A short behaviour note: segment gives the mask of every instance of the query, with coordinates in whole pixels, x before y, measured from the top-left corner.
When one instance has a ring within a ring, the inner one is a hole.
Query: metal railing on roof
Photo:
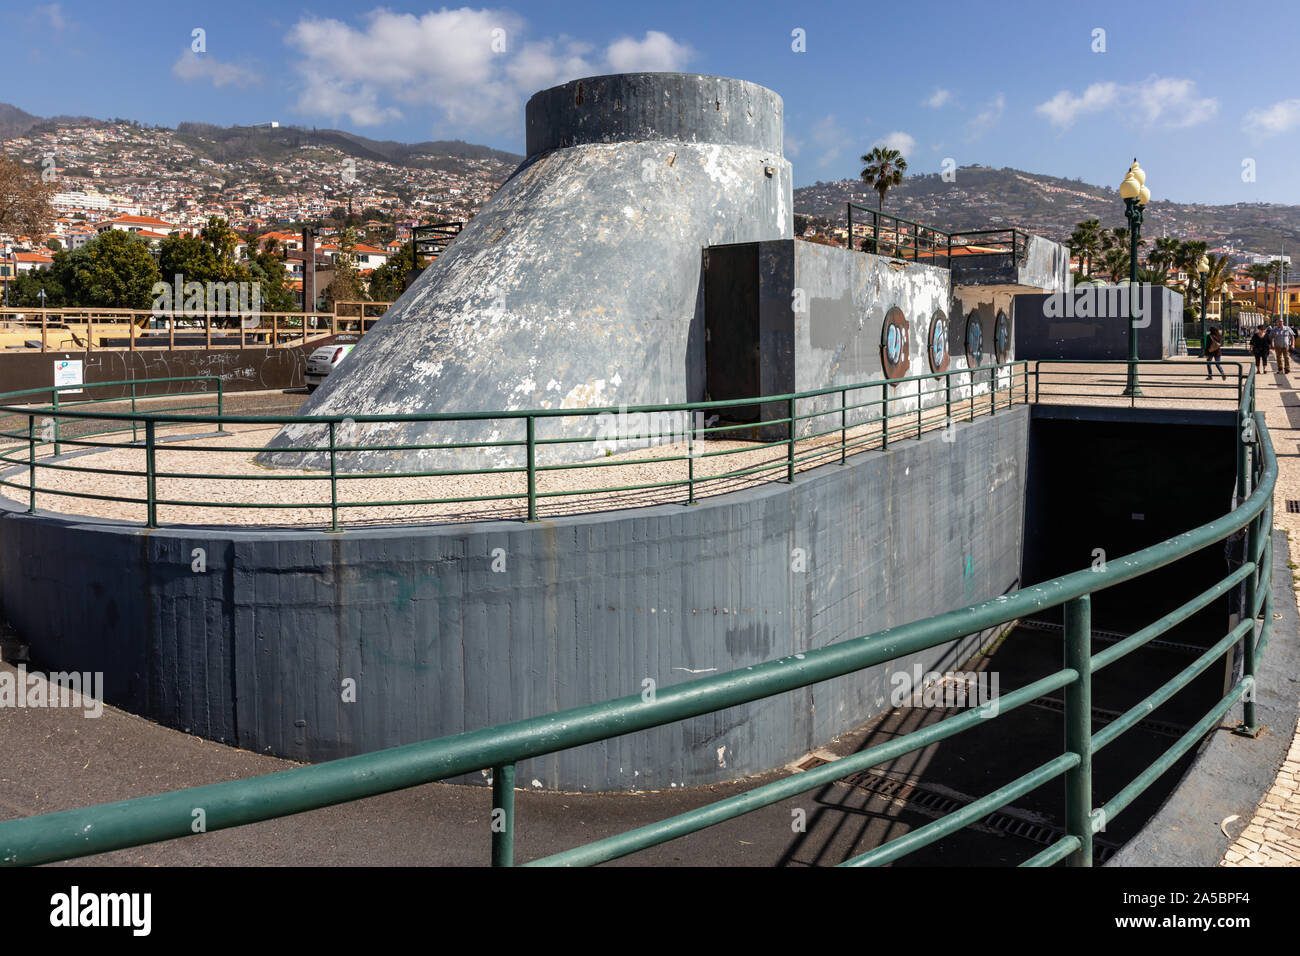
[[[847,244],[849,248],[871,253],[951,268],[953,257],[980,256],[1010,256],[1015,263],[1023,262],[1027,254],[1029,233],[1014,227],[997,229],[971,230],[950,233],[848,201],[847,206]]]

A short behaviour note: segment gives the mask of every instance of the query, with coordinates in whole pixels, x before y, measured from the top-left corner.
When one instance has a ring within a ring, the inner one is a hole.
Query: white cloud
[[[694,55],[694,51],[689,47],[678,43],[665,33],[648,30],[641,42],[628,37],[621,38],[610,45],[607,52],[607,64],[615,72],[679,72]]]
[[[592,75],[597,70],[586,57],[592,49],[590,44],[579,43],[563,37],[556,41],[546,40],[526,45],[511,60],[506,68],[506,73],[520,92],[526,94],[551,87],[580,77]]]
[[[940,108],[949,102],[951,98],[951,93],[948,89],[936,88],[929,98],[924,101],[926,106],[935,109]]]
[[[172,65],[171,71],[173,75],[185,82],[208,81],[217,88],[229,85],[242,88],[262,82],[261,77],[251,69],[231,63],[222,62],[207,53],[198,54],[191,50],[184,50]]]
[[[61,31],[67,24],[59,3],[53,3],[51,4],[36,6],[33,12],[44,18],[52,29],[56,31]]]
[[[1300,126],[1300,99],[1290,99],[1277,102],[1268,107],[1253,109],[1243,117],[1242,129],[1254,138],[1263,138],[1281,134]]]
[[[834,115],[830,114],[823,117],[812,125],[808,138],[817,151],[818,155],[814,162],[817,168],[823,168],[832,164],[841,154],[848,137],[846,132]]]
[[[431,11],[418,16],[379,8],[365,15],[357,27],[331,18],[303,17],[289,29],[286,42],[301,55],[295,67],[301,83],[296,108],[302,114],[344,117],[356,125],[373,125],[401,117],[403,107],[434,109],[443,123],[463,129],[517,129],[524,100],[533,93],[574,79],[604,72],[679,70],[695,52],[663,33],[649,30],[640,41],[628,36],[613,41],[600,56],[592,44],[563,36],[528,41],[526,21],[514,12],[466,8]]]
[[[1141,114],[1139,118],[1148,124],[1158,124],[1173,128],[1189,127],[1208,120],[1218,112],[1218,100],[1210,97],[1202,98],[1197,95],[1195,81],[1183,79],[1153,77],[1135,87]]]
[[[1108,109],[1116,100],[1119,90],[1118,85],[1112,82],[1091,84],[1079,97],[1063,89],[1050,99],[1036,107],[1036,111],[1047,118],[1052,124],[1064,128],[1071,126],[1079,116]]]
[[[999,122],[1005,110],[1005,95],[999,92],[980,112],[967,123],[967,142],[972,141],[980,138]]]
[[[1061,129],[1069,128],[1081,116],[1110,110],[1143,125],[1170,128],[1186,128],[1208,120],[1218,112],[1218,102],[1214,97],[1199,97],[1194,80],[1152,76],[1139,83],[1123,85],[1110,82],[1091,84],[1079,96],[1063,89],[1035,110]]]
[[[916,143],[915,138],[905,132],[899,131],[892,131],[879,139],[872,145],[896,150],[906,158],[915,151]]]
[[[296,108],[303,113],[347,118],[356,125],[372,125],[400,116],[400,109],[393,103],[436,106],[451,123],[481,123],[508,111],[512,115],[517,103],[516,86],[506,74],[506,65],[518,60],[524,73],[537,74],[547,57],[545,49],[522,56],[515,46],[523,32],[523,21],[513,14],[465,8],[424,13],[421,17],[378,9],[366,14],[364,25],[358,29],[334,19],[303,18],[290,28],[286,41],[303,55],[296,68],[302,82]],[[504,41],[505,52],[497,52]]]

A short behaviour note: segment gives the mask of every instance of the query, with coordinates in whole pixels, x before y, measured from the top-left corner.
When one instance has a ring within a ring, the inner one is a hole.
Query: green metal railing
[[[0,864],[16,865],[45,863],[192,835],[193,810],[203,808],[208,831],[266,820],[488,769],[493,773],[493,806],[504,823],[490,832],[492,864],[513,864],[515,828],[513,785],[517,762],[749,703],[870,668],[1056,608],[1064,609],[1063,667],[985,704],[849,756],[651,824],[532,861],[529,865],[580,865],[611,860],[712,826],[955,736],[987,719],[1000,719],[1053,690],[1065,691],[1065,738],[1062,753],[964,807],[844,863],[853,866],[880,865],[900,858],[1057,779],[1064,779],[1066,835],[1021,865],[1092,865],[1092,839],[1243,701],[1242,733],[1252,736],[1258,731],[1254,700],[1255,676],[1272,630],[1272,499],[1278,465],[1262,415],[1254,410],[1254,371],[1244,381],[1237,409],[1238,475],[1234,509],[1219,518],[1138,552],[982,603],[808,652],[678,684],[646,698],[639,694],[434,740],[256,777],[0,823]],[[1095,733],[1091,711],[1093,676],[1198,612],[1239,591],[1246,614],[1184,669]],[[1106,649],[1092,653],[1091,595],[1161,568],[1237,535],[1245,535],[1243,558],[1215,584]],[[1092,778],[1092,758],[1239,645],[1244,672],[1189,730],[1099,806]]]
[[[341,530],[345,515],[413,506],[434,507],[510,503],[525,520],[538,520],[544,503],[558,509],[575,497],[591,507],[627,507],[630,496],[659,497],[694,505],[700,497],[763,480],[795,481],[798,473],[900,440],[1029,400],[1029,367],[1025,362],[1010,362],[763,397],[627,407],[396,415],[292,416],[178,414],[173,411],[113,410],[114,398],[68,405],[55,387],[0,394],[0,415],[27,419],[26,426],[0,429],[0,438],[16,442],[0,452],[0,487],[25,497],[35,512],[38,496],[122,503],[139,510],[147,527],[158,527],[160,509],[169,509],[188,525],[202,522],[195,509],[258,509],[328,514],[329,529]],[[207,424],[224,434],[289,425],[316,426],[320,442],[276,451],[280,456],[320,454],[327,465],[313,471],[274,471],[250,464],[250,457],[266,450],[266,445],[192,445],[173,439],[164,452],[169,461],[188,454],[222,455],[245,466],[242,471],[216,473],[192,467],[159,467],[159,445],[165,432]],[[345,469],[346,456],[364,452],[420,451],[516,454],[524,460],[503,466],[374,472]],[[356,437],[357,426],[402,423],[457,423],[491,420],[519,437],[492,442],[364,442]],[[328,485],[317,501],[219,500],[181,497],[177,481],[222,481],[227,494],[269,493],[275,482],[314,482]],[[370,497],[340,495],[340,488],[367,482],[399,482],[411,479],[437,479],[447,494]],[[634,416],[642,423],[616,441],[628,446],[659,447],[658,452],[600,457],[601,446],[610,440],[597,427],[602,416]],[[99,475],[106,490],[130,478],[143,485],[135,494],[90,493],[60,485],[60,476]],[[678,476],[660,480],[599,482],[599,476],[638,466],[673,467]],[[143,461],[108,466],[83,453],[75,464],[60,457],[66,447],[82,453],[143,449]],[[546,486],[551,475],[596,475],[597,483],[575,488]],[[756,409],[756,421],[704,424],[706,414],[733,414],[739,409]],[[457,482],[490,477],[503,487],[492,494],[471,494]],[[103,424],[101,429],[70,437],[62,429],[71,421]],[[581,460],[550,462],[543,459],[550,448]],[[103,436],[130,430],[131,442],[103,441]],[[540,434],[557,424],[586,434]],[[141,387],[180,380],[162,379],[127,384]],[[706,444],[733,438],[733,447]],[[48,397],[47,404],[15,404]],[[586,457],[567,449],[589,447]]]
[[[1018,263],[1026,258],[1030,235],[1017,228],[970,230],[951,233],[848,201],[846,210],[847,228],[847,245],[851,249],[950,267],[954,256],[1010,256]]]

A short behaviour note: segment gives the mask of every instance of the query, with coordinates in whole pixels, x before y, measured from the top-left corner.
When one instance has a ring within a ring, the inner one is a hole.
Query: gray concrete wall
[[[342,416],[604,407],[698,400],[704,389],[701,253],[707,245],[793,236],[792,171],[781,153],[781,97],[742,80],[668,73],[587,78],[535,95],[527,110],[530,156],[437,259],[360,342],[348,361],[308,400],[303,413]],[[353,453],[339,467],[357,471],[508,466],[524,464],[521,447]],[[489,421],[357,426],[357,443],[407,444],[522,440],[522,422]],[[327,444],[322,426],[289,425],[272,440],[274,449]],[[546,420],[537,432],[541,438],[598,434],[594,417]],[[269,451],[259,459],[267,465],[329,467],[325,455]],[[541,449],[541,463],[594,458],[592,446],[578,443]]]
[[[1021,294],[1015,296],[1016,318],[1014,332],[1018,354],[1024,359],[1067,359],[1090,360],[1125,359],[1128,355],[1129,300],[1126,287],[1087,285],[1052,294]],[[1183,295],[1165,287],[1140,286],[1132,303],[1139,316],[1138,341],[1139,359],[1160,360],[1175,354],[1183,310]]]
[[[23,512],[0,498],[0,609],[29,643],[35,668],[104,671],[107,702],[192,734],[309,762],[378,749],[639,692],[647,678],[662,686],[819,647],[1001,594],[1017,586],[1020,569],[1028,414],[1020,405],[957,427],[952,443],[935,432],[801,476],[794,486],[776,483],[687,506],[675,505],[538,522],[364,529],[340,533],[179,528],[154,530]],[[563,789],[666,788],[736,778],[784,764],[886,708],[892,666],[744,707],[528,762],[520,768],[521,785]],[[981,642],[979,637],[894,664],[954,669]],[[355,703],[342,699],[348,679],[355,681]],[[806,570],[796,572],[795,549],[802,549]]]
[[[778,394],[885,380],[881,354],[882,331],[886,315],[893,306],[901,309],[910,324],[908,377],[932,373],[926,354],[930,322],[936,310],[943,309],[950,321],[950,371],[959,372],[970,368],[963,344],[966,314],[971,310],[951,290],[947,268],[795,240],[759,242],[760,374],[763,394]],[[903,385],[889,388],[890,415],[917,409],[918,396],[925,409],[945,404],[949,396],[942,380]],[[989,373],[953,375],[953,401],[989,392]],[[799,400],[798,413],[830,412],[839,408],[839,395]],[[993,310],[978,311],[987,345],[981,366],[992,365]],[[838,416],[802,420],[798,433],[804,435],[838,425]],[[881,417],[882,405],[851,411],[850,425]],[[850,392],[849,405],[881,398],[880,388]],[[763,407],[763,419],[781,418],[786,409],[772,405]],[[785,427],[770,426],[762,431],[765,438],[782,437]]]
[[[5,392],[53,385],[55,362],[63,358],[83,361],[83,380],[88,383],[204,375],[221,376],[223,390],[228,392],[303,387],[306,358],[316,347],[333,342],[332,337],[303,346],[281,348],[112,350],[41,352],[15,351],[0,354],[0,391]],[[178,383],[172,386],[140,387],[140,395],[191,389],[193,385]],[[128,388],[96,389],[92,397],[107,398],[130,393]]]

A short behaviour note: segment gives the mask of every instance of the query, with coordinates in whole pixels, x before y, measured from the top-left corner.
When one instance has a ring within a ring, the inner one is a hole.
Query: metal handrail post
[[[338,531],[337,471],[336,464],[336,424],[332,419],[328,424],[330,479],[331,509],[331,531]]]
[[[1077,672],[1074,682],[1065,687],[1065,750],[1078,756],[1080,762],[1065,774],[1065,820],[1067,833],[1080,841],[1080,848],[1069,857],[1070,866],[1089,867],[1093,864],[1091,699],[1091,627],[1090,594],[1066,602],[1064,609],[1064,666]]]
[[[687,438],[688,492],[687,505],[695,504],[695,477],[694,473],[695,469],[694,463],[695,453],[694,447],[696,423],[703,418],[703,412],[693,412],[688,420]]]
[[[492,791],[493,796],[491,864],[495,867],[513,867],[515,810],[514,802],[515,764],[511,763],[493,768]],[[500,812],[500,819],[496,816]]]
[[[881,419],[882,425],[882,450],[887,449],[888,445],[889,407],[888,383],[886,382],[881,385],[882,391],[882,415]]]
[[[527,465],[527,521],[537,521],[536,488],[535,420],[535,416],[529,415],[526,419]]]
[[[795,417],[796,413],[796,400],[792,397],[787,400],[787,406],[789,426],[789,431],[787,441],[788,452],[787,457],[787,483],[793,483],[795,479],[796,423]]]
[[[28,513],[34,513],[36,509],[36,481],[35,476],[36,468],[35,415],[28,415],[29,465],[29,504]]]
[[[146,420],[146,437],[147,517],[146,528],[157,528],[156,479],[156,463],[155,452],[156,440],[154,419],[151,417]]]
[[[847,389],[841,391],[841,465],[846,464],[847,448]]]

